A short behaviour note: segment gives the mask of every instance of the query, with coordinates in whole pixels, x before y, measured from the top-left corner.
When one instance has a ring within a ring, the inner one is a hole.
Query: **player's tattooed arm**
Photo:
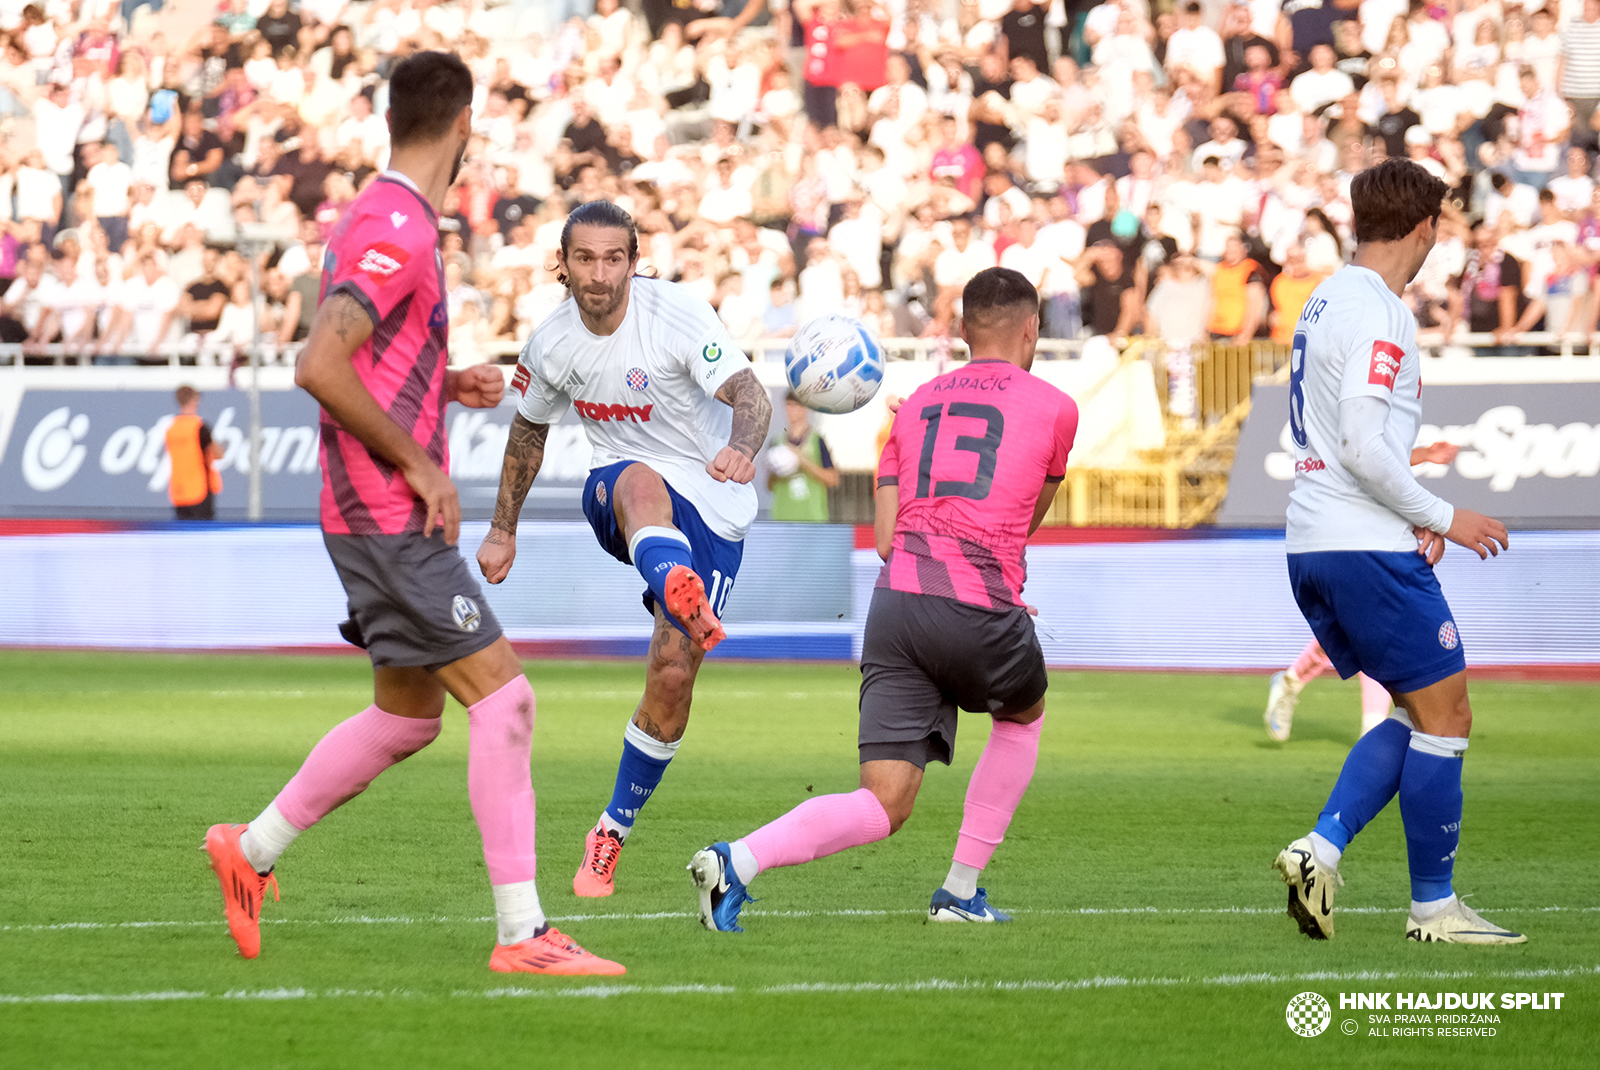
[[[491,526],[491,535],[497,532],[515,535],[521,510],[527,494],[542,464],[545,446],[549,432],[549,424],[531,422],[519,412],[511,425],[504,459],[496,507]]]
[[[549,424],[531,422],[519,412],[514,418],[508,438],[495,510],[490,529],[479,549],[477,557],[482,574],[491,585],[501,582],[509,572],[515,557],[515,535],[521,510],[527,494],[542,464]]]
[[[715,394],[716,399],[733,408],[732,427],[728,444],[707,467],[711,475],[720,481],[750,482],[755,475],[754,458],[765,442],[771,424],[772,408],[768,392],[760,383],[752,369],[745,368],[728,379]]]

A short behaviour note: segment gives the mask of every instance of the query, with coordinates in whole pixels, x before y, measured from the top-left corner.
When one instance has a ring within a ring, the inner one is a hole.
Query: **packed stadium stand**
[[[386,165],[386,72],[416,49],[456,50],[477,74],[476,133],[440,221],[453,364],[512,360],[531,329],[565,297],[554,259],[566,213],[589,199],[612,199],[639,222],[642,270],[703,295],[779,389],[784,340],[816,314],[845,310],[882,337],[900,393],[961,354],[956,297],[971,274],[992,263],[1019,269],[1041,290],[1043,373],[1078,397],[1086,417],[1055,523],[1187,527],[1219,517],[1255,383],[1286,379],[1292,323],[1312,289],[1352,252],[1350,178],[1378,159],[1405,155],[1449,183],[1439,243],[1408,292],[1437,383],[1587,381],[1596,326],[1600,217],[1593,178],[1600,79],[1600,2],[1328,0],[1318,3],[971,0],[519,0],[498,4],[430,0],[1,4],[0,127],[0,362],[44,375],[33,386],[229,388],[255,348],[267,392],[280,391],[316,307],[323,242],[350,199]],[[818,421],[843,472],[833,518],[864,521],[884,409]],[[0,396],[0,430],[26,437],[17,379]],[[1599,445],[1574,431],[1562,463],[1586,472]],[[1493,406],[1451,418],[1460,438]],[[490,433],[465,460],[491,469]],[[1249,471],[1268,469],[1276,428]]]

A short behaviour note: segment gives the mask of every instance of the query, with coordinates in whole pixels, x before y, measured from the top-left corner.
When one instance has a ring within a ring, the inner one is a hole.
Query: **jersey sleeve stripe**
[[[382,320],[375,306],[368,295],[352,280],[346,279],[335,286],[322,300],[325,301],[338,293],[345,293],[354,298],[367,314],[373,323],[375,329],[381,324]]]

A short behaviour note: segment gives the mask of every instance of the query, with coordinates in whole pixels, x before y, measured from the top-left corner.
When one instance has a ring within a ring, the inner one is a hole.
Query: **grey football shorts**
[[[1044,660],[1031,617],[1020,606],[999,611],[944,597],[877,588],[873,593],[863,641],[859,739],[860,761],[898,759],[923,767],[931,760],[951,764],[959,710],[992,714],[1020,714],[1040,702],[1049,686]]]
[[[503,634],[457,546],[447,545],[441,536],[426,538],[419,532],[388,535],[345,535],[324,533],[325,545],[347,593],[350,618],[339,627],[346,640],[367,650],[375,667],[424,667],[432,672],[491,645]]]

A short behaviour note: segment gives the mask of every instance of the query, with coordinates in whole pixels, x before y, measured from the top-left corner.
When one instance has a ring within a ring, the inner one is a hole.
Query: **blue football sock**
[[[638,814],[661,780],[678,745],[656,740],[630,721],[625,731],[625,739],[612,799],[605,811],[603,821],[608,827],[614,826],[624,839],[636,820]]]
[[[1435,736],[1415,731],[1406,754],[1399,790],[1401,811],[1406,834],[1413,900],[1420,902],[1438,901],[1452,895],[1453,866],[1458,846],[1463,805],[1461,772],[1467,739]]]
[[[1360,738],[1347,757],[1330,797],[1319,818],[1315,830],[1342,852],[1358,832],[1386,806],[1400,788],[1411,732],[1405,724],[1390,717]]]
[[[680,564],[692,568],[692,551],[688,540],[681,532],[669,527],[646,527],[638,530],[631,540],[629,549],[633,562],[664,612],[666,607],[665,584],[668,575],[673,567]]]

